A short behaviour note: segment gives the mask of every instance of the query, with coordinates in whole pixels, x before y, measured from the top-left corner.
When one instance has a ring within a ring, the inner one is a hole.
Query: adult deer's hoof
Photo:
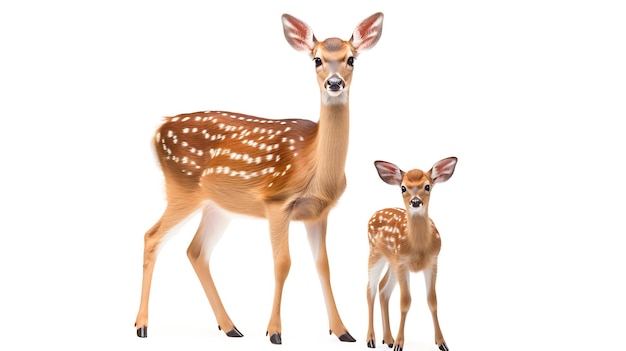
[[[232,327],[234,328],[232,329],[225,334],[229,337],[243,337],[243,335],[236,327]]]
[[[338,337],[340,341],[345,342],[355,342],[356,340],[347,332]]]
[[[369,340],[367,343],[367,347],[370,348],[375,348],[375,344],[374,340]]]

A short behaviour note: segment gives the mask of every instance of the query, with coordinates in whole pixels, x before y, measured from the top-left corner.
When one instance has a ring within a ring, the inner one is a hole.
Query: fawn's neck
[[[428,213],[425,209],[422,214],[411,214],[407,213],[407,232],[410,245],[418,250],[428,250],[432,243],[433,238],[432,229],[432,223],[428,215]]]

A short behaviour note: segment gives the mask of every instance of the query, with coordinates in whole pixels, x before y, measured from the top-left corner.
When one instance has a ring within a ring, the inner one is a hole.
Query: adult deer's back
[[[290,221],[296,220],[304,222],[316,263],[327,307],[330,331],[344,341],[354,341],[341,321],[332,293],[325,239],[328,213],[346,188],[344,170],[348,148],[349,120],[349,92],[355,60],[359,53],[374,46],[381,36],[383,15],[377,12],[360,23],[348,41],[333,37],[319,42],[307,24],[287,14],[282,16],[285,38],[294,49],[308,53],[313,60],[320,92],[320,114],[318,123],[300,119],[270,119],[224,111],[205,111],[168,117],[155,134],[154,144],[165,179],[167,206],[162,216],[145,235],[144,264],[141,302],[136,321],[137,336],[147,337],[149,293],[157,250],[163,237],[195,212],[202,211],[200,224],[187,252],[214,312],[219,327],[229,336],[242,336],[226,312],[213,281],[209,268],[211,253],[233,214],[244,214],[268,219],[274,259],[275,291],[272,310],[267,329],[271,343],[282,344],[280,312],[282,289],[290,267],[288,231]]]

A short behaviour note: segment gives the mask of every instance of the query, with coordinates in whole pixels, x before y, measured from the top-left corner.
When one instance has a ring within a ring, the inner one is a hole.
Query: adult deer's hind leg
[[[349,334],[340,317],[333,294],[331,285],[329,264],[326,243],[327,216],[324,217],[314,222],[305,222],[305,226],[309,242],[322,288],[329,320],[330,333],[337,335],[340,341],[349,342],[357,341]]]
[[[144,239],[143,272],[141,298],[140,305],[135,324],[137,336],[143,338],[147,337],[148,317],[148,308],[151,283],[155,264],[159,247],[164,236],[176,231],[176,227],[183,222],[196,211],[197,207],[187,205],[181,207],[168,205],[162,216],[145,234]]]
[[[243,335],[234,325],[227,313],[220,298],[210,272],[209,262],[212,251],[224,232],[230,221],[229,215],[212,203],[206,203],[202,211],[202,215],[199,227],[187,251],[187,255],[199,279],[211,306],[218,324],[218,328],[225,331],[226,335],[230,337],[242,337]]]

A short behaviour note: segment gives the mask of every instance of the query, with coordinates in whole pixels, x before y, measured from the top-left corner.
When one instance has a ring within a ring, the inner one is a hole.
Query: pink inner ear
[[[400,184],[402,179],[402,174],[399,168],[395,165],[391,163],[383,161],[377,161],[375,165],[380,176],[382,180],[389,184]]]
[[[283,27],[285,36],[290,45],[295,49],[301,51],[309,51],[313,49],[314,45],[314,38],[313,33],[309,26],[303,22],[290,15],[283,15]]]
[[[440,161],[436,163],[433,167],[431,171],[431,176],[436,183],[446,182],[452,175],[455,169],[457,158],[449,158]]]
[[[359,24],[355,30],[353,34],[353,44],[358,51],[366,50],[372,47],[377,43],[381,36],[383,15],[379,13],[369,17]]]

